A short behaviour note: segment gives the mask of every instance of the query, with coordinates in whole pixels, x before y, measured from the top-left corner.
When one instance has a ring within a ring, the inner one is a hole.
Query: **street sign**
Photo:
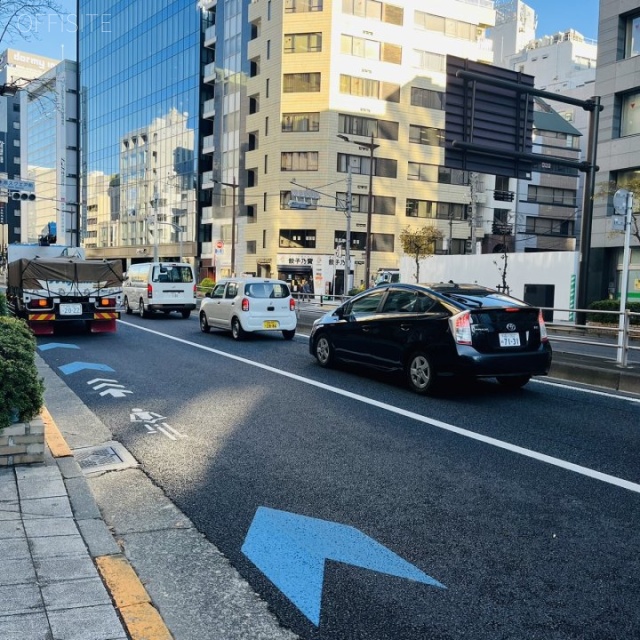
[[[35,181],[26,180],[4,179],[0,179],[0,188],[6,189],[12,191],[16,191],[31,192],[35,191]]]

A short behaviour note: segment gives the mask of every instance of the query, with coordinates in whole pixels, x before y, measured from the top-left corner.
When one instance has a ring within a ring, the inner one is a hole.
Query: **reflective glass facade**
[[[202,14],[195,0],[80,0],[78,13],[80,24],[78,50],[81,89],[82,155],[83,242],[88,255],[123,258],[129,262],[148,259],[153,250],[156,218],[160,258],[177,258],[181,247],[185,256],[196,257],[198,206],[197,190],[200,101],[200,65]]]

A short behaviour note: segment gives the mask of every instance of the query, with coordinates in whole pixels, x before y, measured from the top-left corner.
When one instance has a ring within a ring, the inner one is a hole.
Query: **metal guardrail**
[[[554,322],[550,321],[545,321],[548,330],[559,331],[561,334],[554,334],[554,340],[612,348],[616,348],[616,363],[622,367],[628,366],[628,355],[630,351],[640,351],[640,345],[630,344],[634,340],[640,340],[640,313],[630,311],[626,308],[624,312],[588,309],[565,309],[541,307],[542,311],[555,311],[569,313],[571,318],[582,313],[588,315],[607,315],[615,319],[610,323],[591,323],[581,324],[571,321]],[[588,339],[592,335],[597,335],[614,338],[615,342],[607,343]],[[636,318],[639,326],[635,327],[631,325],[631,318]],[[562,337],[561,333],[566,331],[566,335]],[[574,337],[570,334],[575,331]]]

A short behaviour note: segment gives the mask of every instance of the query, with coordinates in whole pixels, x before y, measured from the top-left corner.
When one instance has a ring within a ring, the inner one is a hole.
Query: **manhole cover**
[[[138,466],[137,462],[124,446],[117,442],[113,441],[96,446],[76,449],[72,452],[75,458],[85,475],[107,471],[124,469]]]

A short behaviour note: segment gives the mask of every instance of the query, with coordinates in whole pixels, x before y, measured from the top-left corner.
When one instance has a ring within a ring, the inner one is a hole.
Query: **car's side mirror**
[[[339,319],[343,319],[344,317],[344,307],[339,307],[334,311],[334,315]]]
[[[212,297],[212,293],[213,292],[209,291],[205,293],[205,297],[210,298]]]

